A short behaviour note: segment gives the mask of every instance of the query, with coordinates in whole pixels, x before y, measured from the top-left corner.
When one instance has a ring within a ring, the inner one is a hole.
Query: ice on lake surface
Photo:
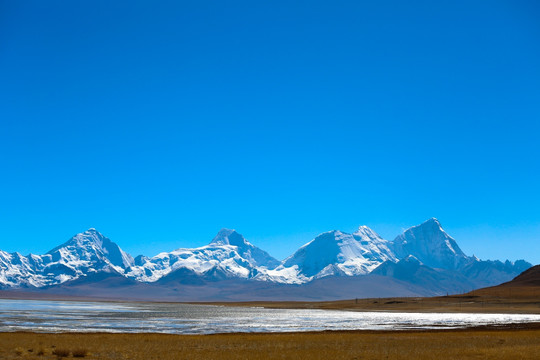
[[[532,314],[477,314],[443,313],[362,312],[304,309],[275,309],[163,303],[126,303],[51,301],[19,300],[0,300],[0,331],[73,332],[141,332],[192,334],[226,333],[233,332],[277,332],[339,330],[372,330],[450,328],[468,327],[482,325],[499,325],[511,323],[540,322],[540,315]]]

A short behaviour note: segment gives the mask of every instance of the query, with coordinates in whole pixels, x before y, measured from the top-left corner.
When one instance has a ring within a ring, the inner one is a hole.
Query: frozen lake
[[[0,331],[73,332],[144,332],[190,334],[201,334],[239,332],[279,332],[302,331],[343,330],[379,330],[402,329],[452,328],[486,325],[499,325],[513,323],[540,322],[540,315],[502,314],[464,314],[428,313],[359,312],[320,310],[271,309],[181,304],[145,303],[70,302],[66,301],[0,300]]]

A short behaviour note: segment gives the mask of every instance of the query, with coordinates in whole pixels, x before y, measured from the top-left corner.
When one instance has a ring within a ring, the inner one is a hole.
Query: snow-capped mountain
[[[126,253],[115,243],[101,234],[96,229],[92,228],[84,232],[76,235],[65,243],[49,251],[45,257],[50,256],[52,263],[60,263],[69,266],[79,273],[85,273],[91,270],[98,271],[103,268],[112,268],[122,274],[126,268],[134,265],[134,260],[131,255]]]
[[[280,262],[265,251],[251,244],[240,234],[234,230],[226,229],[221,229],[214,239],[210,242],[210,246],[215,246],[217,247],[225,245],[236,246],[238,254],[248,261],[253,267],[264,267],[272,269],[280,265]]]
[[[302,247],[284,261],[277,271],[289,268],[295,268],[298,278],[307,281],[317,278],[333,275],[353,276],[367,274],[383,262],[388,261],[398,261],[389,248],[389,242],[383,239],[376,233],[366,226],[360,226],[356,233],[350,234],[335,230],[320,235]]]
[[[468,262],[469,258],[464,254],[457,244],[455,240],[446,233],[437,219],[432,218],[419,225],[415,226],[408,229],[403,233],[394,239],[392,243],[392,250],[399,259],[412,255],[424,264],[431,267],[453,270],[460,268],[463,264]]]
[[[84,289],[89,289],[100,279],[108,279],[106,284],[122,284],[128,287],[143,283],[152,284],[156,289],[162,287],[178,289],[195,286],[190,297],[196,298],[197,289],[208,288],[213,293],[232,281],[240,281],[242,289],[256,289],[265,293],[272,293],[273,289],[296,289],[297,285],[314,294],[305,294],[305,298],[324,299],[326,286],[335,290],[337,284],[346,284],[345,278],[367,276],[371,277],[355,283],[370,284],[372,290],[379,287],[372,285],[384,278],[387,284],[396,284],[404,294],[440,294],[493,285],[510,280],[532,265],[522,260],[514,262],[484,261],[465,255],[454,239],[445,232],[437,219],[433,218],[419,225],[411,227],[391,241],[385,240],[367,226],[361,226],[352,234],[336,230],[320,234],[281,262],[249,242],[235,230],[222,229],[208,245],[196,248],[182,248],[169,252],[164,252],[152,257],[138,256],[134,259],[117,245],[94,229],[90,229],[73,237],[65,243],[43,255],[23,255],[0,251],[0,288],[39,288],[62,284],[64,290],[84,284]],[[363,289],[362,294],[369,294],[370,289]],[[374,297],[381,293],[373,290]],[[307,286],[315,281],[317,285]],[[405,292],[408,283],[411,287]]]
[[[41,267],[41,258],[31,254],[25,257],[18,253],[8,253],[0,250],[0,289],[5,288],[26,287],[31,286],[36,287],[43,286],[43,282],[41,280],[36,278],[35,269]]]
[[[234,230],[222,229],[208,245],[193,249],[181,248],[174,251],[161,253],[151,258],[137,258],[137,266],[133,266],[125,273],[129,277],[141,281],[152,282],[170,274],[177,272],[208,277],[225,278],[252,278],[254,273],[274,268],[279,265],[279,261],[272,257],[267,253],[248,242],[243,236]]]
[[[18,253],[9,254],[0,250],[0,286],[7,287],[40,287],[62,283],[90,273],[101,272],[116,272],[123,275],[125,269],[133,265],[134,261],[130,255],[121,250],[119,246],[93,228],[76,235],[66,242],[43,255],[33,255],[23,256]]]

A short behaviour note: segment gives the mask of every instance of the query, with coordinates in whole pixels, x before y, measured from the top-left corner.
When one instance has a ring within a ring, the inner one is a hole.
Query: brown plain
[[[364,331],[304,333],[266,334],[175,335],[155,334],[78,334],[0,333],[0,358],[7,360],[59,359],[58,355],[53,355],[56,349],[64,349],[70,354],[64,359],[73,358],[72,352],[74,348],[86,350],[85,359],[99,360],[128,359],[136,360],[181,359],[311,359],[397,359],[536,359],[540,359],[540,328],[532,326],[532,328],[512,329],[479,329],[452,331],[386,331],[382,332]]]

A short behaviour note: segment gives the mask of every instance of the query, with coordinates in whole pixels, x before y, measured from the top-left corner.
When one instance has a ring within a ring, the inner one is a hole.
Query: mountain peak
[[[222,228],[216,235],[209,245],[217,248],[226,245],[236,246],[238,254],[256,266],[264,266],[270,268],[274,268],[279,265],[279,261],[278,261],[266,252],[253,245],[245,239],[245,237],[233,229]]]
[[[358,229],[353,235],[359,236],[363,238],[376,239],[382,239],[379,234],[378,234],[366,225],[360,225]]]
[[[444,230],[440,222],[437,218],[433,217],[417,225],[413,226],[406,230],[406,231],[410,231],[416,229],[422,229],[422,231],[434,233],[443,233],[447,236],[449,237]]]
[[[223,228],[221,229],[220,229],[216,236],[227,236],[231,235],[231,234],[236,232],[236,230],[235,229]]]
[[[128,254],[122,251],[120,247],[95,229],[91,228],[81,233],[78,233],[66,242],[48,252],[58,262],[61,258],[65,262],[73,261],[76,259],[81,259],[89,261],[95,261],[98,259],[105,259],[112,264],[124,268],[133,265],[133,258]]]
[[[66,242],[64,244],[60,245],[48,252],[50,255],[60,249],[68,247],[82,248],[86,247],[91,246],[98,248],[103,248],[105,241],[109,240],[94,228],[90,228],[84,232],[78,233],[71,238]]]
[[[440,222],[437,218],[433,217],[429,219],[418,225],[416,226],[427,226],[435,228],[439,228],[442,232],[443,230],[441,225]]]
[[[320,277],[330,275],[356,275],[367,274],[382,262],[395,259],[387,245],[388,241],[384,240],[367,226],[360,226],[357,232],[351,234],[336,230],[325,232],[303,246],[281,264],[285,267],[291,267],[296,266],[300,274],[308,278]]]
[[[233,229],[222,228],[212,240],[209,245],[231,245],[241,247],[239,246],[244,246],[248,243],[243,236]]]
[[[444,231],[439,221],[435,218],[431,218],[419,225],[413,226],[394,239],[393,244],[393,248],[396,254],[399,258],[403,258],[409,255],[414,255],[418,260],[427,265],[432,267],[448,269],[456,269],[467,257],[459,247],[455,240]]]

